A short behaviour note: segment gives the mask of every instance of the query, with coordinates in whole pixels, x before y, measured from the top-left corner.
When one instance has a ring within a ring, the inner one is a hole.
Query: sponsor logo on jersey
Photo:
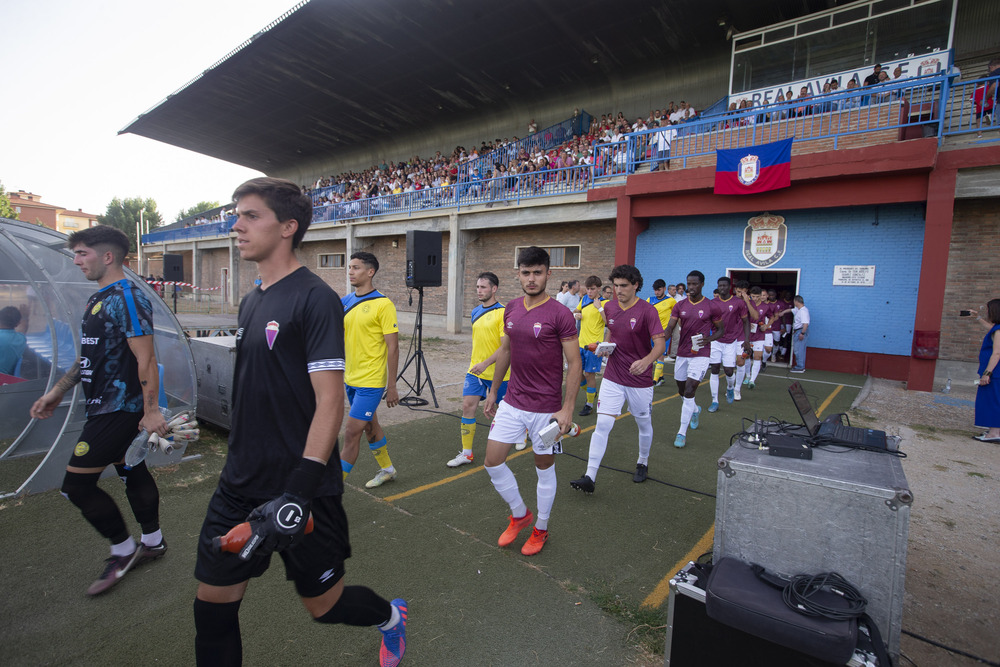
[[[91,315],[95,315],[101,310],[102,306],[102,302],[97,302],[93,307],[91,311]]]
[[[277,336],[279,332],[279,325],[276,321],[272,320],[267,323],[265,328],[265,332],[268,348],[272,350]]]
[[[100,339],[97,337],[81,337],[81,345],[94,345],[98,344]]]
[[[506,328],[508,329],[512,329],[514,327],[514,323],[512,321],[508,321],[506,324]]]
[[[80,369],[86,369],[90,367],[91,363],[88,357],[81,357],[79,361],[79,365]]]
[[[370,411],[366,411],[365,414],[365,416],[370,417],[374,414]]]
[[[328,580],[335,575],[336,571],[335,569],[331,568],[320,575],[319,580],[320,582],[324,582]]]
[[[540,322],[536,322],[533,326],[534,335],[537,339],[540,333],[542,328],[542,324]]]
[[[608,322],[610,327],[610,325],[614,325],[615,321],[613,318],[609,318]]]
[[[102,400],[100,397],[96,397],[88,400],[87,403],[89,405],[98,405],[102,404]]]
[[[74,448],[74,455],[79,456],[83,456],[89,452],[89,444],[84,441],[79,441]]]

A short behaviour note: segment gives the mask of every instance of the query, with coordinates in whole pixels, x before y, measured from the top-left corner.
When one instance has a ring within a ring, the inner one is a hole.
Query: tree
[[[17,220],[18,218],[18,213],[13,207],[1,181],[0,184],[0,217]]]
[[[142,219],[149,224],[150,229],[162,224],[162,219],[156,208],[156,203],[154,199],[128,198],[122,200],[116,196],[108,205],[105,214],[98,217],[98,223],[114,227],[123,231],[128,237],[130,241],[130,252],[134,252],[137,248],[136,241],[136,230],[137,224],[140,220],[140,211],[144,210],[142,214]]]
[[[199,213],[220,207],[220,203],[216,201],[202,201],[197,204],[181,211],[177,215],[175,222],[178,222]]]

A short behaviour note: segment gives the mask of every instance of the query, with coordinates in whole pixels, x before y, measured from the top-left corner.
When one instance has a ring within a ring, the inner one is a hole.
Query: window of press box
[[[332,253],[328,254],[322,254],[318,255],[318,268],[343,268],[345,265],[345,253]]]

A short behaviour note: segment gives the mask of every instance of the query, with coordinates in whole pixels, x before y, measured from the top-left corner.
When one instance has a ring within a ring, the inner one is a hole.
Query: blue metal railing
[[[694,159],[708,165],[716,149],[757,145],[795,136],[797,144],[826,139],[835,150],[846,139],[876,131],[893,130],[899,133],[888,141],[925,136],[955,136],[997,127],[993,122],[1000,103],[1000,75],[955,84],[947,74],[937,74],[799,100],[706,117],[668,128],[675,131],[668,156],[658,152],[653,142],[661,128],[629,134],[616,143],[594,143],[592,164],[507,175],[485,180],[473,162],[462,165],[458,184],[313,207],[315,222],[344,222],[387,215],[411,215],[424,211],[503,202],[516,204],[526,199],[580,193],[610,179],[635,173],[638,168],[671,159],[672,163],[686,168]],[[223,222],[155,232],[142,236],[143,243],[159,243],[204,237],[228,235],[235,216]],[[525,151],[545,147],[545,141],[556,141],[554,131],[549,139],[541,133],[525,138]],[[885,136],[874,143],[886,143]]]

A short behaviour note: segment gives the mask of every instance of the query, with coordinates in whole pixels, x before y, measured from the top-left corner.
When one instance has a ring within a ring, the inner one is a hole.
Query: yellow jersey
[[[581,313],[579,341],[580,347],[583,348],[590,344],[604,340],[605,323],[602,314],[599,309],[603,301],[600,300],[594,301],[585,295],[574,311]]]
[[[658,312],[661,325],[665,331],[671,317],[672,311],[677,302],[674,298],[665,293],[663,298],[659,299],[654,295],[645,300],[653,305]]]
[[[504,305],[499,302],[484,308],[481,304],[476,306],[471,312],[473,346],[469,370],[470,374],[472,367],[489,358],[500,346],[504,331]],[[489,365],[478,377],[486,381],[492,381],[494,375],[495,365]],[[504,379],[509,381],[510,371],[509,367]]]
[[[346,358],[345,384],[355,387],[376,388],[385,388],[387,384],[387,367],[388,349],[384,336],[390,334],[398,333],[397,313],[393,303],[387,297],[376,290],[359,297],[355,292],[343,298]]]

